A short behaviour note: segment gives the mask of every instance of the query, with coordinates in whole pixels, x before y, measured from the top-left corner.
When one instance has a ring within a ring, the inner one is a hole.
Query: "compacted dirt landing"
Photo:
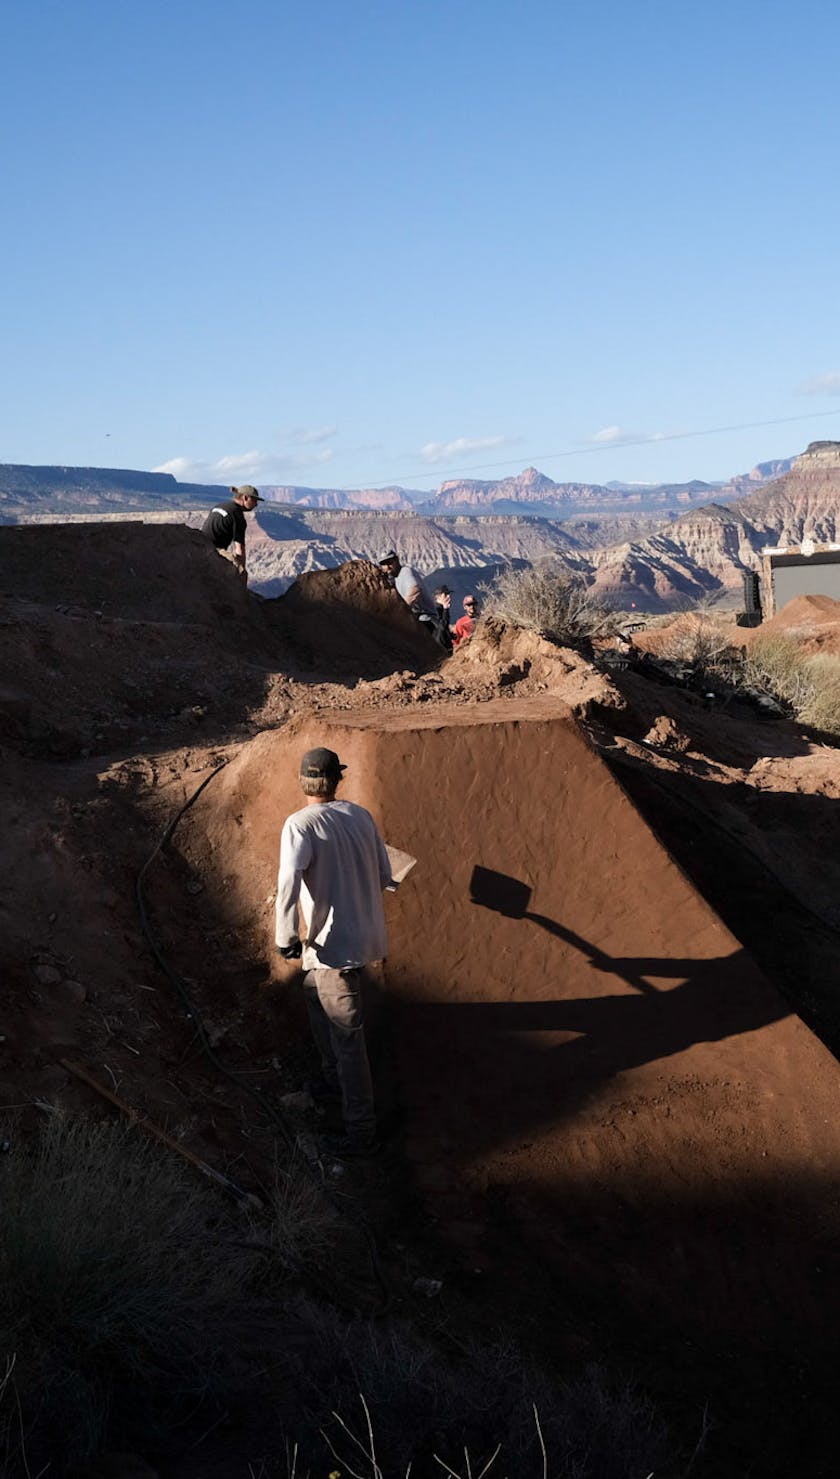
[[[270,896],[281,818],[300,804],[295,777],[298,753],[312,743],[329,743],[348,764],[344,794],[371,807],[388,841],[418,857],[418,867],[388,904],[390,940],[386,993],[397,1062],[397,1098],[413,1189],[463,1260],[530,1307],[535,1341],[556,1354],[574,1325],[631,1353],[638,1367],[673,1370],[675,1387],[706,1392],[723,1438],[710,1472],[772,1474],[780,1449],[813,1440],[813,1415],[804,1412],[802,1384],[819,1407],[816,1373],[835,1350],[832,1258],[838,1230],[839,1066],[774,989],[676,866],[561,704],[548,698],[524,703],[301,722],[290,731],[256,738],[222,774],[190,823],[190,857],[209,868],[222,857],[228,902]]]

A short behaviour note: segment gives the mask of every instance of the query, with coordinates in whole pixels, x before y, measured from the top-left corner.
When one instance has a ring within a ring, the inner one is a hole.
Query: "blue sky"
[[[503,476],[533,462],[556,480],[720,478],[840,432],[840,126],[840,12],[832,0],[707,0],[703,6],[667,0],[259,0],[5,0],[0,19],[0,103],[4,158],[2,258],[3,385],[0,400],[0,461],[161,468],[201,481],[433,487],[448,475]],[[812,419],[694,438],[683,433],[791,417]]]

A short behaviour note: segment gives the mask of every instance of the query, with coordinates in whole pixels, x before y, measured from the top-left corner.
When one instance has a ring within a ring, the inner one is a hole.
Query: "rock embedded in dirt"
[[[305,1112],[314,1109],[314,1100],[308,1089],[297,1091],[293,1091],[280,1096],[279,1102],[286,1110]]]
[[[87,989],[83,984],[75,980],[65,980],[62,984],[62,989],[70,999],[80,1005],[86,1001],[87,997]]]
[[[47,986],[60,984],[62,977],[62,973],[55,966],[43,961],[39,961],[33,966],[32,974],[35,980],[41,985]]]
[[[521,663],[513,661],[502,665],[498,671],[498,682],[500,687],[513,685],[523,680],[530,670],[530,663],[526,660]]]
[[[430,1299],[440,1294],[443,1288],[443,1284],[442,1280],[426,1277],[419,1277],[414,1280],[412,1287],[413,1292],[421,1295],[426,1298]]]
[[[678,753],[683,753],[690,748],[691,740],[670,716],[660,715],[644,737],[644,743],[672,750]]]

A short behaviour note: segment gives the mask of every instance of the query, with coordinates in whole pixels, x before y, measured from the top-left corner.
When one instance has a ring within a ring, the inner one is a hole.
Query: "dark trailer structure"
[[[797,595],[822,595],[840,601],[840,544],[818,545],[805,540],[801,546],[765,547],[763,551],[762,605],[765,618],[770,617]]]

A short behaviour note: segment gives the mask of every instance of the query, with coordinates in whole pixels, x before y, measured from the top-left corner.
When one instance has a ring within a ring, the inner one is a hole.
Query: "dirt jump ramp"
[[[534,700],[428,711],[328,716],[256,738],[217,780],[202,823],[224,858],[229,894],[263,898],[273,887],[282,818],[302,803],[296,777],[301,751],[316,743],[333,747],[348,766],[341,794],[370,808],[387,841],[419,859],[397,895],[386,895],[389,935],[386,998],[397,1062],[397,1097],[410,1179],[441,1227],[474,1258],[504,1235],[509,1256],[531,1266],[538,1301],[561,1281],[566,1313],[586,1286],[609,1325],[618,1302],[658,1326],[674,1318],[713,1330],[781,1328],[793,1310],[799,1328],[820,1322],[819,1248],[836,1232],[839,1066],[779,995],[687,880],[561,704]]]

